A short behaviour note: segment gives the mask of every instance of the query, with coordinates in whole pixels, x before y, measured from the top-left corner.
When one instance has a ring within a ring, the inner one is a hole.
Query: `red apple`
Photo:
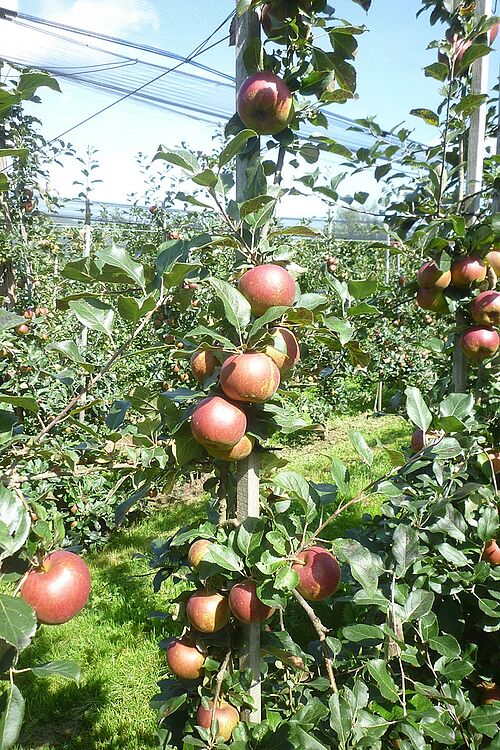
[[[71,619],[84,607],[88,600],[90,592],[90,572],[85,562],[76,554],[63,550],[58,550],[46,556],[40,566],[30,571],[21,588],[21,596],[35,611],[38,621],[45,624],[59,624],[64,623]]]
[[[321,546],[313,546],[296,555],[300,562],[294,563],[292,567],[298,574],[300,580],[296,590],[308,601],[322,601],[330,596],[337,590],[341,576],[341,568],[335,556]]]
[[[260,623],[268,619],[274,612],[274,608],[266,605],[258,598],[256,590],[256,583],[250,579],[246,579],[234,585],[231,589],[229,595],[229,605],[234,616],[241,622],[247,624],[253,624]]]
[[[205,446],[206,451],[213,457],[217,459],[230,462],[239,461],[249,456],[254,447],[255,439],[246,435],[245,434],[236,445],[228,449],[216,448],[209,446]]]
[[[231,355],[222,366],[220,376],[220,384],[222,389],[227,397],[234,400],[252,403],[263,403],[270,399],[278,389],[280,382],[279,370],[273,360],[265,354],[257,352],[248,352],[243,354]]]
[[[431,311],[442,314],[448,312],[448,307],[445,296],[441,290],[433,290],[422,288],[420,288],[417,293],[417,297],[416,298],[418,306],[422,309]]]
[[[500,249],[495,248],[489,251],[485,257],[486,264],[492,268],[499,277],[500,275]]]
[[[493,357],[500,345],[500,335],[492,328],[476,326],[465,331],[462,335],[460,342],[463,353],[469,359],[480,362]]]
[[[300,349],[295,335],[288,329],[279,326],[271,329],[270,333],[273,335],[273,344],[267,346],[265,352],[275,363],[280,370],[281,377],[287,375],[300,359]]]
[[[158,209],[159,208],[155,205],[151,205],[148,210],[149,210],[150,213],[153,214],[157,213]]]
[[[200,706],[197,713],[197,725],[205,729],[209,730],[212,723],[212,714],[218,725],[217,737],[221,738],[226,741],[230,740],[233,731],[239,722],[240,718],[239,713],[236,708],[221,699],[214,713],[213,708],[213,700],[210,704],[208,710],[201,705]]]
[[[485,546],[482,557],[485,560],[489,562],[493,565],[500,565],[500,548],[496,540],[491,539]]]
[[[239,281],[239,290],[249,302],[254,315],[259,316],[265,313],[271,306],[293,306],[296,294],[296,283],[292,276],[282,267],[275,264],[264,264],[253,268],[244,273]]]
[[[172,640],[167,647],[167,661],[171,671],[180,679],[195,680],[201,678],[203,666],[205,662],[205,655],[194,645],[186,638]]]
[[[197,630],[204,633],[213,633],[222,629],[229,621],[231,614],[227,597],[215,591],[205,589],[194,592],[188,600],[186,607],[187,616],[192,626]]]
[[[15,330],[18,335],[24,336],[28,334],[29,334],[29,327],[26,323],[22,323],[16,327]]]
[[[193,354],[190,361],[192,373],[199,382],[203,382],[206,377],[212,375],[217,364],[216,358],[211,350],[201,350]]]
[[[492,469],[495,474],[500,474],[500,447],[496,448],[488,449],[488,457],[491,463]]]
[[[231,448],[239,442],[244,435],[247,427],[247,421],[245,413],[236,405],[219,396],[209,396],[201,401],[196,405],[191,418],[191,429],[194,439],[203,445],[218,448]]]
[[[247,78],[240,87],[237,97],[237,111],[245,126],[253,130],[260,135],[274,135],[284,130],[293,116],[293,100],[292,95],[287,85],[280,77],[269,71],[259,71]]]
[[[420,428],[416,428],[412,434],[411,441],[411,449],[413,453],[419,453],[426,447],[434,442],[439,439],[440,435],[439,432],[434,431],[430,431],[424,434],[423,430]]]
[[[191,545],[188,554],[188,560],[189,564],[193,569],[197,570],[206,553],[212,542],[207,539],[198,539]]]
[[[500,688],[494,686],[483,689],[483,695],[482,704],[486,705],[490,704],[494,702],[500,702]]]
[[[485,280],[487,270],[485,264],[479,257],[468,256],[452,263],[451,268],[451,276],[453,285],[458,288],[463,289],[468,289],[475,283],[479,283]]]
[[[430,289],[444,289],[448,287],[451,282],[451,270],[445,271],[440,269],[434,260],[430,260],[421,266],[417,273],[417,282],[421,288]]]
[[[491,326],[500,326],[500,292],[489,290],[479,294],[472,302],[470,308],[472,316],[475,322],[482,325]]]

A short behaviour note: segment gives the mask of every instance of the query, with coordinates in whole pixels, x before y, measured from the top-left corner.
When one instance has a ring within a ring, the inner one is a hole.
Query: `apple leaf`
[[[22,547],[28,537],[30,528],[30,518],[28,513],[20,499],[9,489],[0,484],[0,547],[2,550],[0,553],[0,560],[12,555]]]
[[[26,322],[25,318],[17,315],[11,312],[4,310],[0,310],[0,332],[16,327],[21,324]]]
[[[37,623],[35,614],[33,610],[22,598],[0,593],[0,638],[15,647],[19,652],[28,646],[36,631]]]
[[[70,340],[63,340],[63,341],[52,344],[47,347],[50,350],[56,351],[60,354],[70,359],[73,363],[81,365],[82,369],[90,373],[94,370],[94,366],[85,361],[80,352],[76,343]]]
[[[77,300],[69,303],[69,307],[73,311],[80,322],[89,328],[103,333],[110,337],[114,320],[114,312],[112,308],[105,304],[96,300]]]
[[[242,337],[243,329],[247,327],[250,321],[251,315],[251,308],[249,303],[243,295],[232,285],[224,281],[211,276],[208,281],[214,290],[216,294],[222,302],[227,320],[236,330],[240,338]]]
[[[9,750],[16,742],[20,733],[24,716],[25,708],[25,703],[22,695],[17,686],[8,682],[3,682],[0,691],[0,750]]]
[[[99,268],[102,269],[106,266],[117,268],[124,273],[128,278],[136,283],[144,290],[145,284],[144,269],[142,265],[133,261],[125,249],[113,244],[111,246],[104,248],[99,252],[97,262]]]
[[[80,681],[80,666],[74,662],[65,660],[55,660],[30,668],[34,675],[42,678],[56,675],[68,680],[78,682]]]
[[[245,148],[248,142],[252,138],[257,137],[257,133],[250,129],[246,129],[239,132],[226,146],[219,155],[218,166],[221,168],[231,161],[234,157],[241,153]]]

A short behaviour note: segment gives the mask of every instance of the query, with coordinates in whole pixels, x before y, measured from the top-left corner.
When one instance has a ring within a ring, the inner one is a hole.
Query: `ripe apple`
[[[500,292],[489,290],[479,294],[472,302],[470,308],[472,316],[475,322],[482,325],[493,326],[500,326]]]
[[[216,358],[211,350],[201,350],[193,354],[190,361],[191,369],[194,376],[199,382],[204,382],[205,377],[213,375],[217,362]]]
[[[231,613],[227,597],[215,591],[204,589],[193,593],[188,600],[186,607],[187,616],[192,626],[197,630],[204,633],[213,633],[222,629],[229,621]]]
[[[434,260],[432,260],[423,264],[417,272],[417,284],[422,288],[435,290],[447,288],[451,282],[451,270],[445,271],[440,269]]]
[[[500,447],[496,448],[493,448],[488,451],[488,457],[491,462],[492,469],[495,474],[500,474]]]
[[[198,539],[191,545],[188,554],[188,560],[189,564],[193,569],[197,570],[206,553],[208,549],[211,545],[211,541],[207,539]]]
[[[500,335],[492,328],[479,326],[475,326],[465,331],[461,337],[460,344],[463,352],[466,357],[474,361],[481,362],[494,356],[500,345]]]
[[[424,448],[436,441],[440,436],[439,432],[433,431],[432,430],[424,434],[423,430],[420,428],[416,428],[412,434],[411,441],[411,449],[413,453],[417,453],[421,452]]]
[[[23,317],[26,319],[30,320],[34,318],[35,316],[35,311],[31,310],[33,309],[28,309],[23,312]]]
[[[194,680],[201,678],[203,666],[205,662],[205,655],[193,644],[186,638],[180,638],[170,642],[167,648],[167,661],[170,669],[179,679]]]
[[[483,693],[482,705],[487,705],[492,703],[495,701],[500,702],[500,688],[493,686],[487,687],[489,688],[484,688]]]
[[[451,268],[451,276],[453,285],[460,289],[468,289],[475,283],[479,283],[485,280],[487,270],[485,264],[480,258],[472,256],[468,256],[452,263]]]
[[[279,326],[271,329],[270,333],[273,335],[273,344],[266,347],[265,354],[273,360],[280,371],[281,377],[287,375],[300,359],[300,349],[295,335],[288,329]]]
[[[448,307],[446,299],[442,291],[438,289],[436,290],[421,288],[417,291],[417,296],[416,298],[418,306],[422,309],[442,314],[448,312]]]
[[[234,616],[241,622],[247,624],[253,624],[260,623],[268,619],[274,612],[274,608],[266,605],[258,598],[256,590],[256,583],[249,578],[235,584],[231,589],[229,595],[229,605]]]
[[[341,576],[341,568],[334,555],[322,547],[318,546],[313,546],[296,555],[299,562],[294,563],[292,567],[298,574],[300,580],[296,590],[308,601],[322,601],[330,596],[337,590]]]
[[[289,88],[281,78],[269,71],[259,71],[248,77],[243,83],[239,90],[237,97],[237,111],[245,126],[253,130],[260,135],[274,135],[284,130],[293,116],[293,99]]]
[[[216,739],[221,738],[226,741],[230,740],[233,731],[239,722],[240,718],[239,713],[236,708],[221,699],[214,713],[213,708],[213,701],[211,701],[208,710],[201,705],[200,706],[197,713],[197,725],[205,729],[209,730],[212,723],[212,713],[214,717],[218,724],[218,730]]]
[[[90,592],[90,572],[85,562],[77,555],[65,550],[58,550],[47,555],[39,567],[30,571],[21,588],[21,596],[35,611],[38,621],[45,624],[60,624],[69,621],[84,607],[88,600]]]
[[[492,268],[499,277],[500,275],[500,249],[496,248],[490,250],[485,257],[486,264]]]
[[[252,313],[256,316],[260,316],[273,306],[292,306],[295,299],[296,293],[296,283],[292,276],[281,266],[274,264],[264,264],[253,268],[245,272],[239,280],[239,290],[251,305]]]
[[[28,334],[29,334],[29,327],[26,323],[22,323],[14,329],[18,335],[24,336]]]
[[[278,389],[280,382],[280,374],[276,365],[270,357],[263,353],[255,352],[248,352],[243,354],[231,355],[222,366],[220,376],[220,384],[222,389],[227,397],[234,400],[252,403],[263,403],[270,399]]]
[[[497,542],[497,540],[491,539],[485,546],[482,556],[482,560],[483,559],[489,562],[493,565],[500,565],[500,548]]]
[[[247,419],[245,413],[236,405],[219,396],[209,396],[201,401],[196,405],[191,418],[191,429],[194,439],[203,445],[218,448],[231,448],[239,442],[244,435],[247,427]]]
[[[205,445],[206,451],[214,458],[230,462],[239,461],[249,456],[254,447],[255,439],[246,435],[245,434],[236,445],[228,449],[216,448]]]
[[[35,312],[36,314],[36,316],[45,316],[47,315],[49,311],[47,307],[45,306],[41,306],[37,307]]]

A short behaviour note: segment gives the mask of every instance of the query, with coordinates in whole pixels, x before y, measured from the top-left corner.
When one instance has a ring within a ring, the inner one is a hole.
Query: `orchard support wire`
[[[259,465],[259,453],[253,450],[248,458],[238,462],[237,485],[237,519],[241,524],[247,517],[259,517],[260,512]],[[250,692],[255,708],[246,716],[251,723],[261,723],[261,672],[260,663],[261,659],[260,638],[261,628],[260,624],[244,625],[244,643],[241,656],[241,668],[252,670],[253,678]],[[244,51],[252,38],[260,37],[260,21],[255,11],[248,11],[236,18],[236,93],[248,74],[244,62]],[[244,156],[236,160],[236,200],[240,201],[251,196],[245,195],[246,183],[246,170],[248,166],[248,160]]]
[[[473,223],[476,214],[480,207],[483,176],[483,166],[485,151],[486,117],[488,105],[486,100],[482,105],[473,112],[470,119],[466,183],[465,207],[468,223]],[[454,344],[452,381],[455,392],[466,392],[467,378],[468,371],[467,362],[460,346],[460,333],[456,333]],[[472,82],[471,95],[488,94],[489,70],[489,55],[484,55],[472,64]],[[475,10],[476,23],[484,16],[490,17],[492,13],[492,0],[477,0]],[[462,315],[458,312],[456,322],[459,329],[463,323]]]

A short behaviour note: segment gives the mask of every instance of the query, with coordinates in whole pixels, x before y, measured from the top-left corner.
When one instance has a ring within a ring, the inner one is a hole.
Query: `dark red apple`
[[[242,460],[250,455],[254,447],[255,439],[250,436],[244,435],[236,445],[228,449],[215,448],[210,446],[205,446],[206,451],[213,457],[217,459],[229,462],[238,461]]]
[[[217,592],[211,590],[203,589],[193,593],[188,600],[186,607],[187,616],[192,626],[197,630],[204,633],[213,633],[222,629],[229,621],[231,613],[227,597]]]
[[[426,447],[434,442],[439,439],[441,433],[432,430],[426,433],[425,434],[421,428],[416,428],[412,434],[411,441],[411,449],[413,453],[419,453]]]
[[[88,600],[90,592],[90,572],[85,562],[76,554],[63,550],[58,550],[46,556],[40,566],[30,571],[21,588],[21,596],[35,611],[38,621],[45,624],[60,624],[69,621],[84,607]]]
[[[213,542],[207,539],[198,539],[191,545],[188,554],[188,561],[190,565],[193,569],[197,570],[207,551]]]
[[[193,375],[200,382],[204,382],[205,377],[213,375],[217,362],[216,358],[211,350],[203,350],[194,353],[191,358],[190,362]]]
[[[288,329],[279,326],[271,329],[270,333],[273,335],[273,344],[266,346],[265,354],[273,360],[280,371],[281,377],[285,376],[290,372],[300,359],[300,349],[295,335]]]
[[[322,601],[332,595],[337,590],[341,576],[341,568],[335,556],[321,546],[313,546],[298,554],[297,558],[300,562],[294,563],[292,567],[298,574],[300,580],[296,590],[307,600],[312,601]]]
[[[449,270],[445,271],[440,269],[434,260],[432,260],[423,264],[417,272],[417,283],[421,288],[430,289],[444,289],[448,287],[451,282],[451,271]]]
[[[181,679],[194,680],[201,678],[203,666],[205,662],[205,655],[193,644],[186,638],[172,640],[167,647],[167,662],[172,672]]]
[[[489,251],[485,257],[486,264],[492,268],[499,277],[500,275],[500,249],[495,248]]]
[[[492,328],[476,326],[465,331],[461,337],[460,344],[463,352],[466,357],[474,361],[481,362],[494,356],[500,345],[500,335]]]
[[[491,463],[492,469],[495,474],[500,474],[500,447],[493,448],[488,451],[488,457]]]
[[[494,565],[500,565],[500,548],[496,540],[492,539],[486,543],[483,553],[482,558],[487,561]]]
[[[219,396],[210,396],[197,403],[191,418],[191,429],[194,439],[203,445],[218,448],[231,448],[241,440],[245,433],[247,426],[246,414],[236,405]]]
[[[472,302],[470,308],[472,316],[475,322],[482,325],[491,326],[500,326],[500,292],[489,290],[479,294]]]
[[[220,385],[226,396],[231,399],[251,403],[263,403],[270,399],[278,389],[280,382],[279,370],[273,360],[264,353],[254,352],[248,352],[243,354],[233,355],[226,360],[222,366],[220,376]]]
[[[231,589],[229,595],[229,605],[234,616],[241,622],[247,624],[253,624],[260,623],[268,619],[274,612],[274,608],[266,605],[258,598],[256,590],[256,583],[250,579],[246,579],[234,585]]]
[[[249,302],[254,315],[259,316],[265,313],[271,306],[293,306],[296,294],[296,283],[292,276],[282,267],[275,264],[264,264],[253,268],[244,273],[239,281],[239,290]]]
[[[451,268],[451,276],[453,285],[460,289],[468,289],[475,283],[481,283],[486,277],[487,270],[485,265],[481,258],[472,256],[468,256],[452,263]]]
[[[280,77],[269,71],[259,71],[247,78],[240,87],[237,98],[237,111],[245,126],[253,130],[260,135],[274,135],[284,130],[293,116],[293,100],[292,95],[287,85]]]
[[[437,289],[435,290],[420,288],[417,293],[417,297],[416,298],[418,306],[422,309],[431,311],[442,314],[448,312],[448,307],[445,296],[441,290]]]
[[[212,715],[218,724],[218,730],[216,739],[221,738],[226,741],[230,740],[233,731],[239,722],[240,718],[239,713],[235,708],[224,700],[220,700],[214,712],[213,707],[213,701],[211,701],[208,709],[204,708],[201,704],[198,710],[196,719],[197,725],[205,729],[209,730],[212,723]]]

